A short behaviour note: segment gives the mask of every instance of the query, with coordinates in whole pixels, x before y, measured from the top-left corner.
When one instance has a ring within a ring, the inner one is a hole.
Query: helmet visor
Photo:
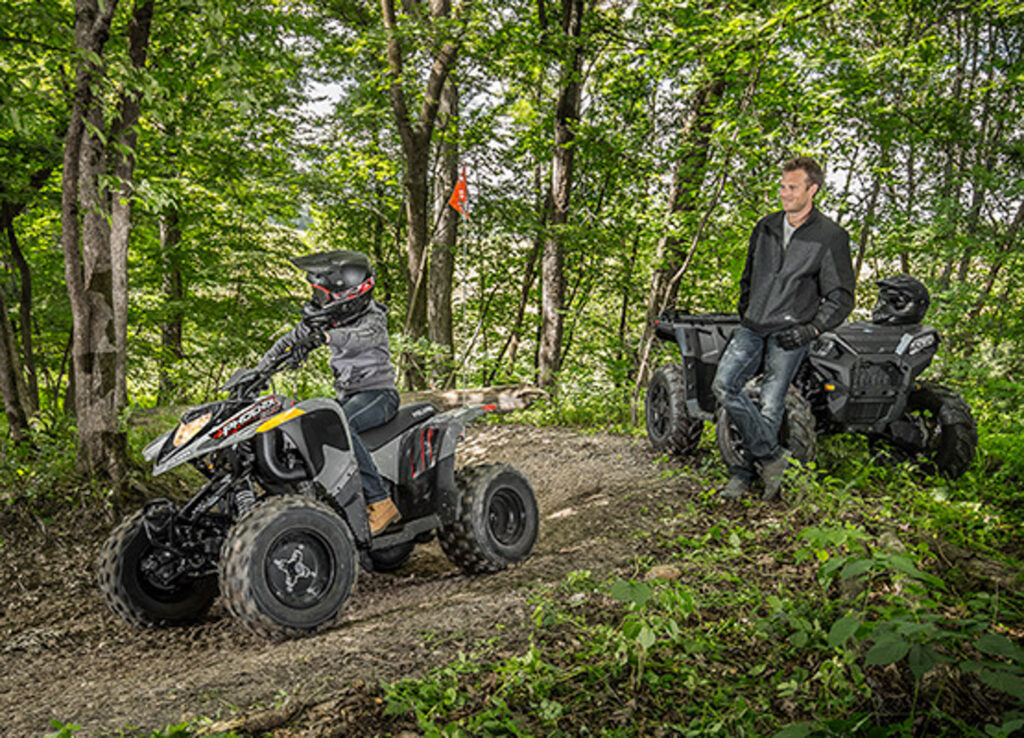
[[[325,307],[337,299],[339,295],[322,286],[316,284],[312,284],[312,293],[311,302],[315,307],[320,308]]]

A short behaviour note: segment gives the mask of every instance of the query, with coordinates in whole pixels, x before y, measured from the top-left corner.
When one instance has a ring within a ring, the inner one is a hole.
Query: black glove
[[[294,368],[303,363],[313,349],[326,343],[327,337],[323,331],[314,331],[305,337],[297,341],[291,346],[290,353],[289,365]]]
[[[804,346],[819,335],[817,327],[810,323],[806,323],[779,331],[776,335],[777,341],[780,347],[786,350],[792,350]]]

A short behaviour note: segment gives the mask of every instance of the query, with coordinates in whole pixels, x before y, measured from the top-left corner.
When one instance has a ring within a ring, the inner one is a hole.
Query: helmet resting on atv
[[[322,322],[326,324],[344,324],[362,315],[370,306],[375,280],[375,272],[367,256],[359,251],[338,250],[295,258],[291,262],[308,273],[306,277],[314,290],[311,299],[302,309],[303,319],[309,322]]]
[[[872,312],[872,322],[877,324],[898,325],[920,324],[930,304],[930,297],[927,288],[918,280],[907,275],[898,275],[876,281],[879,292],[878,300]]]

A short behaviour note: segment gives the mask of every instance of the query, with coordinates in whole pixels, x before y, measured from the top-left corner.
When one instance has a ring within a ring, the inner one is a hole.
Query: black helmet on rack
[[[907,275],[899,275],[876,281],[879,290],[878,299],[872,313],[872,322],[877,324],[896,325],[908,325],[921,323],[930,304],[930,297],[927,288],[918,280]]]
[[[313,292],[310,302],[302,307],[303,320],[337,324],[349,322],[367,310],[371,302],[375,279],[375,272],[367,256],[359,251],[338,250],[295,258],[291,261],[301,269],[305,270]]]

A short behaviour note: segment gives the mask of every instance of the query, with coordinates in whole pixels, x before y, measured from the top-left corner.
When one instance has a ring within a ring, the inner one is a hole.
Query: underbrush
[[[1019,561],[1003,568],[1003,585],[948,564],[910,520],[927,518],[926,495],[901,494],[903,470],[882,470],[874,492],[836,488],[834,478],[803,474],[792,480],[795,496],[785,517],[754,506],[747,516],[729,516],[703,529],[692,521],[722,511],[714,498],[701,500],[665,519],[662,533],[648,538],[633,578],[597,582],[588,571],[575,572],[536,600],[533,647],[515,658],[492,661],[471,654],[424,677],[385,686],[387,716],[412,718],[427,736],[505,735],[868,736],[1008,736],[1024,728],[1024,650],[1018,645],[1024,626],[1024,601],[1017,577]],[[891,505],[912,513],[893,519]]]

